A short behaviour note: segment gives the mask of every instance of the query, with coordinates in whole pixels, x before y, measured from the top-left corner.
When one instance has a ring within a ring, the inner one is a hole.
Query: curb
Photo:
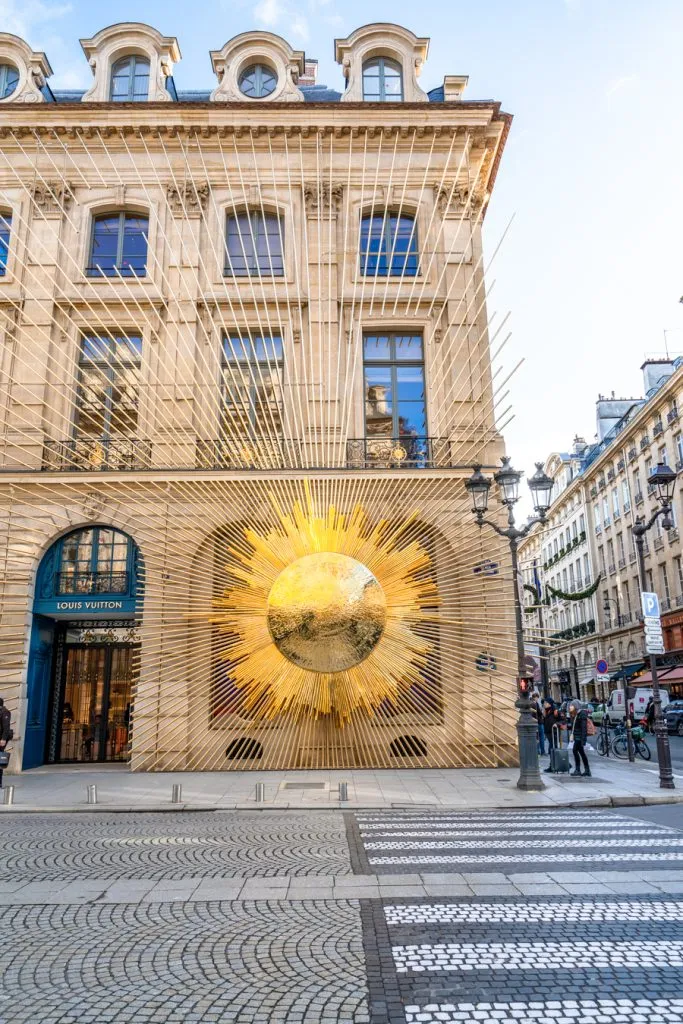
[[[118,813],[179,813],[246,811],[277,812],[384,811],[388,813],[411,810],[418,812],[455,812],[466,813],[473,810],[486,812],[534,810],[550,812],[567,809],[613,808],[683,804],[683,792],[661,794],[610,796],[563,801],[547,805],[540,805],[532,803],[514,805],[469,806],[438,804],[394,807],[383,804],[356,804],[348,802],[325,806],[293,804],[270,805],[242,803],[231,806],[201,805],[182,803],[178,804],[128,805],[112,805],[104,804],[25,807],[16,803],[9,806],[0,805],[0,814],[20,813],[25,814]]]

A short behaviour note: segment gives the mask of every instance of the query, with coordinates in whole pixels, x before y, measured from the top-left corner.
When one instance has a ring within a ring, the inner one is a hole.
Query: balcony
[[[623,471],[625,467],[625,463],[624,459],[620,459],[617,463],[617,471],[619,472]]]
[[[54,574],[54,595],[89,594],[127,594],[129,587],[129,576],[127,572],[85,572],[74,571]]]
[[[607,474],[607,479],[609,482],[613,481],[615,477],[615,473],[614,469],[610,469]]]
[[[675,604],[678,608],[679,607],[683,606],[683,593],[676,595],[675,600]]]
[[[667,531],[667,537],[670,544],[676,543],[679,539],[679,531],[677,527],[673,527]]]
[[[664,539],[663,535],[658,535],[660,536],[655,536],[654,541],[654,547],[655,551],[661,551],[664,547]]]
[[[679,413],[677,407],[673,406],[667,414],[667,423],[671,424],[679,419]]]
[[[624,514],[627,514],[630,510],[631,506],[629,501],[625,501],[624,503],[623,510]]]
[[[598,481],[598,486],[600,490],[604,490],[606,486],[606,483],[604,477],[601,477]]]
[[[398,469],[449,468],[455,465],[452,455],[452,447],[449,438],[413,437],[375,437],[350,439],[346,443],[346,469],[374,469],[379,468]]]
[[[602,527],[600,524],[596,524],[595,529],[595,534],[599,536],[602,532]]]
[[[637,456],[637,449],[634,447],[629,450],[627,454],[628,461],[631,462],[635,460]]]
[[[636,505],[639,505],[643,503],[644,499],[643,493],[639,492],[635,494],[634,499]]]
[[[212,470],[279,469],[294,469],[302,466],[302,455],[300,442],[296,439],[260,437],[245,437],[241,439],[227,437],[223,439],[201,439],[196,442],[195,457],[195,468]]]
[[[595,632],[595,620],[590,620],[552,634],[551,639],[568,641],[586,636]]]
[[[664,429],[662,421],[660,419],[654,423],[653,430],[653,434],[655,438],[662,434]]]
[[[662,597],[660,601],[661,610],[667,612],[671,607],[671,600],[667,597]]]
[[[604,517],[603,523],[604,527],[607,527],[611,525],[611,518],[609,515]]]
[[[133,438],[118,438],[98,439],[88,438],[63,441],[46,441],[43,446],[42,470],[79,471],[111,471],[149,469],[151,460],[151,442]]]
[[[596,497],[598,493],[597,485],[596,487],[595,485],[591,487],[590,492],[591,497]]]
[[[608,570],[609,574],[614,574],[616,571],[616,565],[614,562],[610,562],[608,566]]]
[[[626,564],[626,558],[621,556],[618,560],[618,568],[621,569],[625,568]]]
[[[634,550],[629,553],[629,564],[631,564],[635,563],[637,559],[637,555],[635,550]]]
[[[649,447],[651,442],[649,436],[645,435],[640,441],[640,445],[639,445],[641,452]]]

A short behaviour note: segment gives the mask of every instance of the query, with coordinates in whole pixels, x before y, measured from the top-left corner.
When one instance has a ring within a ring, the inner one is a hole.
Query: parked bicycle
[[[627,731],[625,725],[621,724],[615,728],[615,735],[612,740],[611,747],[612,751],[617,758],[624,759],[628,757],[628,744]],[[644,731],[642,727],[636,726],[631,729],[632,740],[634,745],[635,753],[648,762],[651,758],[651,752],[646,740],[644,738]]]

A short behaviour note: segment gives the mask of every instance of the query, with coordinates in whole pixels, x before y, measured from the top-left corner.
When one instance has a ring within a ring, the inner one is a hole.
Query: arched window
[[[12,217],[10,212],[0,212],[0,276],[4,276],[6,272],[10,239]]]
[[[150,67],[149,62],[146,58],[135,55],[127,55],[115,63],[112,68],[110,98],[114,102],[138,102],[147,101],[149,94],[149,75]]]
[[[134,213],[118,212],[94,218],[87,276],[123,277],[142,277],[146,275],[148,218]]]
[[[284,272],[283,255],[283,218],[277,215],[258,211],[247,211],[227,217],[225,276],[282,276]]]
[[[267,65],[258,63],[248,67],[241,75],[239,79],[239,89],[246,96],[250,98],[264,98],[270,95],[275,91],[277,84],[277,75],[273,69]]]
[[[415,218],[409,215],[384,212],[363,216],[361,222],[360,247],[360,274],[370,276],[416,276],[419,271],[417,230]]]
[[[19,80],[19,73],[17,68],[8,64],[0,64],[0,99],[8,98],[16,90]]]
[[[54,594],[127,594],[131,588],[131,576],[133,565],[134,543],[126,534],[109,527],[91,527],[71,533],[61,540],[55,580]]]
[[[385,57],[376,57],[364,63],[363,68],[363,100],[378,102],[399,102],[403,100],[403,90],[402,69],[400,63]]]

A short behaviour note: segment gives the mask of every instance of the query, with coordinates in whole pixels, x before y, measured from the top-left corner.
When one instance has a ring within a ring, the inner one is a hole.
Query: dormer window
[[[19,80],[19,72],[17,68],[9,64],[0,64],[0,99],[6,99],[14,93],[17,87]]]
[[[367,101],[382,102],[403,102],[403,78],[401,65],[397,62],[385,57],[377,57],[363,63],[363,99]]]
[[[264,98],[272,94],[277,86],[277,75],[268,65],[258,63],[249,66],[241,75],[239,79],[239,88],[244,95],[250,98]]]
[[[140,102],[147,101],[149,96],[149,85],[150,63],[146,58],[136,55],[127,55],[115,63],[112,68],[110,97],[113,102]]]

